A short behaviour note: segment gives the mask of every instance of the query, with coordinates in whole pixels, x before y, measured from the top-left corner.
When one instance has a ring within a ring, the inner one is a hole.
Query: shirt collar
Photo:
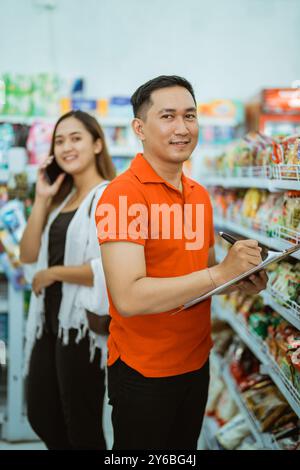
[[[132,162],[130,167],[132,171],[139,180],[143,183],[161,183],[166,185],[171,188],[176,190],[176,188],[166,181],[161,177],[157,174],[150,164],[144,157],[142,153],[138,153]],[[192,190],[195,185],[196,184],[182,173],[182,183],[184,190],[188,189]]]

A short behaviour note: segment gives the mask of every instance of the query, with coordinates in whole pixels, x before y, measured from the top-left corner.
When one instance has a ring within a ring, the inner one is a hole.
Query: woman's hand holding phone
[[[46,172],[46,168],[51,165],[54,159],[54,156],[49,156],[43,163],[38,170],[36,186],[36,195],[39,199],[43,199],[48,200],[52,198],[56,195],[59,190],[62,183],[65,177],[65,172],[60,173],[52,184],[50,182],[47,176]]]

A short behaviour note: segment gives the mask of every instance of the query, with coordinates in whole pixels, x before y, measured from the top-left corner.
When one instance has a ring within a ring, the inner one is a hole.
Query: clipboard
[[[190,307],[207,299],[213,295],[221,294],[224,291],[229,287],[248,277],[253,274],[258,272],[262,270],[270,264],[281,261],[288,256],[297,251],[300,250],[300,244],[297,245],[279,252],[277,251],[268,250],[268,255],[263,262],[256,266],[245,272],[233,279],[197,298],[188,302],[181,307],[179,311],[186,309]]]

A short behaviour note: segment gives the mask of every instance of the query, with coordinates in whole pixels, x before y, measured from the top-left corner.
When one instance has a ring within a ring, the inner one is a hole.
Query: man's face
[[[192,96],[187,89],[179,86],[175,86],[156,90],[151,95],[151,100],[153,104],[145,112],[145,117],[142,124],[144,137],[143,136],[144,152],[167,162],[181,163],[187,160],[195,148],[198,140],[198,134],[199,130],[195,103]]]

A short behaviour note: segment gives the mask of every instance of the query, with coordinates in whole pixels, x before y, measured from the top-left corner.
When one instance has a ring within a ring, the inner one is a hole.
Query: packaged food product
[[[284,163],[287,165],[299,165],[300,163],[300,136],[296,135],[294,136],[290,136],[284,139],[283,138],[284,152]]]
[[[4,229],[0,230],[0,243],[3,247],[9,258],[13,267],[17,268],[21,266],[19,258],[19,255],[20,251],[19,246],[8,231]]]
[[[213,332],[212,337],[214,344],[214,351],[221,356],[224,356],[232,340],[234,332],[229,328],[226,329],[222,331],[220,331],[216,336]]]
[[[216,375],[215,375],[212,380],[210,380],[209,390],[207,403],[206,408],[206,413],[208,416],[212,416],[215,414],[218,402],[223,391],[225,386],[222,380]]]
[[[242,442],[244,438],[250,434],[249,428],[244,418],[241,414],[238,414],[232,418],[218,430],[216,434],[216,438],[222,447],[228,450],[233,450]]]
[[[300,191],[289,191],[284,194],[283,217],[283,226],[293,230],[297,230],[300,222]]]
[[[292,352],[291,357],[291,361],[295,369],[299,372],[300,372],[300,346],[299,348]]]
[[[269,325],[269,319],[267,315],[263,313],[254,313],[249,316],[249,327],[250,331],[261,337],[263,339],[265,339],[267,335],[267,329]]]
[[[267,431],[281,415],[291,408],[276,387],[272,384],[271,384],[256,390],[250,389],[243,393],[243,396],[246,401],[247,405],[252,411],[255,415],[259,422],[261,427],[261,431]]]
[[[229,368],[231,373],[235,379],[238,384],[246,378],[250,373],[258,372],[259,368],[259,363],[256,357],[252,353],[240,340],[236,340],[232,345],[229,351],[228,355],[231,356],[231,360]]]
[[[288,344],[291,349],[295,349],[300,348],[300,330],[298,333],[288,336],[287,340]]]
[[[221,425],[222,425],[229,421],[232,417],[236,415],[238,411],[238,409],[235,402],[230,395],[227,389],[226,388],[222,391],[221,395],[217,404],[216,411],[215,415]]]
[[[17,200],[12,200],[7,202],[0,210],[0,220],[2,224],[10,233],[17,243],[20,243],[23,233],[25,229],[26,223],[23,206],[21,202]]]
[[[253,373],[248,376],[239,384],[239,388],[241,392],[244,392],[249,389],[255,389],[263,387],[271,383],[271,381],[269,377],[265,375],[258,373]]]
[[[255,188],[250,188],[252,189],[248,189],[245,195],[243,203],[242,211],[242,215],[247,218],[254,219],[259,208],[262,196],[262,192],[259,190]]]

